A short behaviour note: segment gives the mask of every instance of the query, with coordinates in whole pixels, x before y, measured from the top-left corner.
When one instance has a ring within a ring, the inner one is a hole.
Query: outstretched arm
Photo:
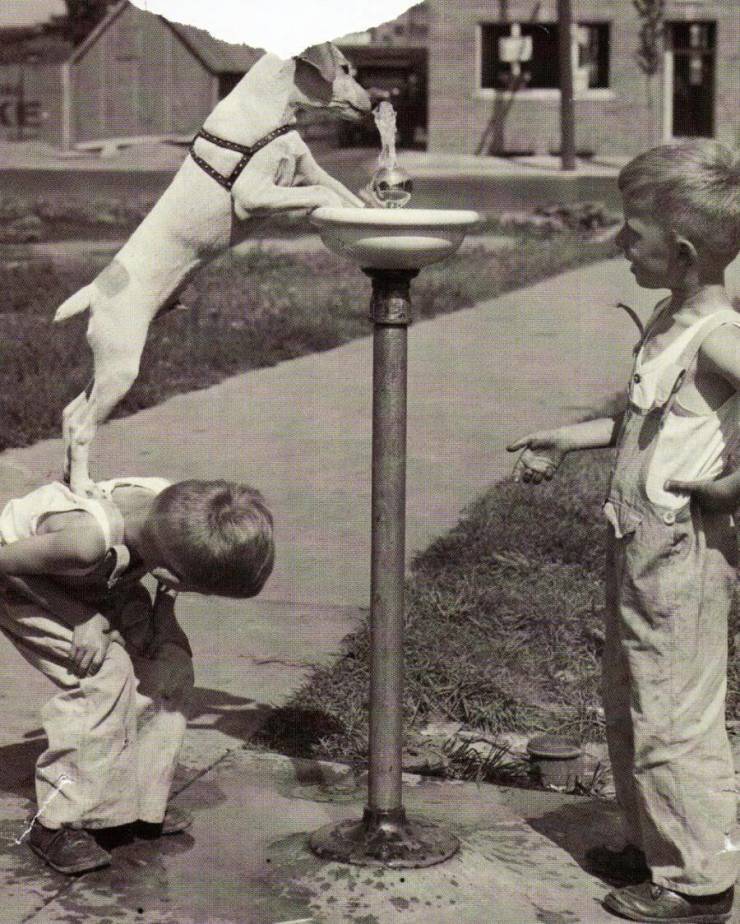
[[[614,445],[621,424],[622,414],[615,417],[599,418],[565,426],[556,429],[539,431],[527,435],[516,440],[507,447],[507,451],[512,452],[523,450],[514,467],[513,476],[516,481],[539,483],[543,480],[550,480],[553,476],[568,452],[585,449],[604,448]]]

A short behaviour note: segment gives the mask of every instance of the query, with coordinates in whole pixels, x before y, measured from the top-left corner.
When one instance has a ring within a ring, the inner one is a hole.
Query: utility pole
[[[558,0],[559,64],[561,148],[561,170],[576,170],[574,84],[572,47],[573,35],[573,24],[571,0]]]

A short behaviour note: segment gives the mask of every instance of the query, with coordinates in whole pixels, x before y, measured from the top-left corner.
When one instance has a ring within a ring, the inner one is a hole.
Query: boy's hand
[[[715,480],[669,480],[665,482],[664,489],[672,493],[688,495],[695,497],[701,508],[709,512],[734,513],[738,506],[738,497],[737,476],[720,478]]]
[[[70,660],[74,672],[81,677],[94,675],[100,669],[111,642],[116,641],[125,647],[124,638],[116,631],[110,631],[110,626],[107,619],[100,614],[96,614],[89,619],[75,626],[73,630],[73,639]]]
[[[551,480],[568,450],[560,431],[554,430],[550,431],[541,431],[522,437],[506,447],[509,452],[523,451],[515,463],[512,474],[514,481],[532,482],[538,484],[545,480]]]

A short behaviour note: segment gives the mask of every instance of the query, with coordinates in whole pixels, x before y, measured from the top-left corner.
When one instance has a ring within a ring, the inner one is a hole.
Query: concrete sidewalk
[[[0,160],[7,169],[121,171],[154,171],[173,172],[178,169],[187,151],[187,145],[150,141],[125,146],[104,156],[97,152],[74,150],[66,152],[48,143],[31,140],[23,142],[0,140]],[[565,176],[613,176],[627,159],[605,155],[596,158],[576,160],[576,171],[562,172],[560,158],[549,155],[538,155],[509,158],[488,155],[480,156],[441,152],[402,149],[399,153],[399,162],[416,176],[491,176],[525,174],[549,176],[560,173]],[[380,147],[359,148],[332,148],[311,143],[323,165],[372,165],[377,159]]]
[[[616,836],[611,804],[552,794],[407,779],[405,802],[409,813],[443,823],[462,839],[463,851],[445,865],[414,871],[360,869],[317,861],[305,848],[306,834],[331,820],[361,816],[365,785],[338,768],[244,750],[272,707],[285,702],[307,676],[310,663],[330,660],[368,603],[371,339],[363,339],[341,348],[256,371],[104,426],[95,445],[95,473],[99,478],[132,472],[177,478],[220,475],[252,481],[265,491],[276,515],[278,556],[276,568],[261,599],[244,603],[184,596],[180,611],[195,652],[197,691],[176,787],[176,800],[193,808],[197,819],[189,835],[117,849],[113,868],[72,881],[46,870],[20,842],[33,795],[33,762],[44,746],[37,711],[51,691],[44,680],[30,672],[9,645],[0,643],[0,892],[3,922],[141,921],[250,924],[419,921],[518,924],[612,921],[598,903],[608,887],[581,868],[585,848]],[[577,417],[609,398],[624,384],[635,334],[631,321],[614,304],[621,299],[645,314],[656,297],[637,289],[623,261],[610,261],[570,272],[461,312],[413,325],[409,342],[408,552],[413,553],[457,520],[460,510],[486,486],[508,474],[512,461],[503,448],[517,433]],[[63,452],[57,440],[0,455],[0,503],[58,475]]]

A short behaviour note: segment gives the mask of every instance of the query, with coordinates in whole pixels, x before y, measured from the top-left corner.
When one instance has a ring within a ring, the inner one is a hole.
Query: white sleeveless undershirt
[[[95,519],[101,530],[108,550],[115,544],[109,513],[104,504],[95,499],[76,495],[62,482],[53,482],[44,485],[19,498],[9,501],[0,514],[0,544],[8,544],[36,535],[40,522],[47,516],[57,513],[76,511],[85,511]],[[110,500],[115,488],[126,486],[144,488],[156,495],[171,484],[166,479],[155,477],[127,477],[98,482],[97,486],[105,499]],[[71,571],[66,573],[79,573]]]
[[[677,510],[686,503],[686,496],[665,491],[663,485],[668,479],[687,480],[712,480],[722,474],[736,451],[740,432],[740,394],[733,395],[715,411],[707,414],[697,415],[680,407],[680,391],[656,438],[657,442],[645,478],[645,490],[650,502]],[[711,316],[705,316],[681,334],[673,343],[647,361],[642,361],[642,349],[638,355],[634,366],[640,382],[632,382],[631,401],[644,412],[658,403],[663,404],[671,385],[666,378],[693,336],[710,320]],[[740,315],[737,322],[731,322],[740,328]]]

